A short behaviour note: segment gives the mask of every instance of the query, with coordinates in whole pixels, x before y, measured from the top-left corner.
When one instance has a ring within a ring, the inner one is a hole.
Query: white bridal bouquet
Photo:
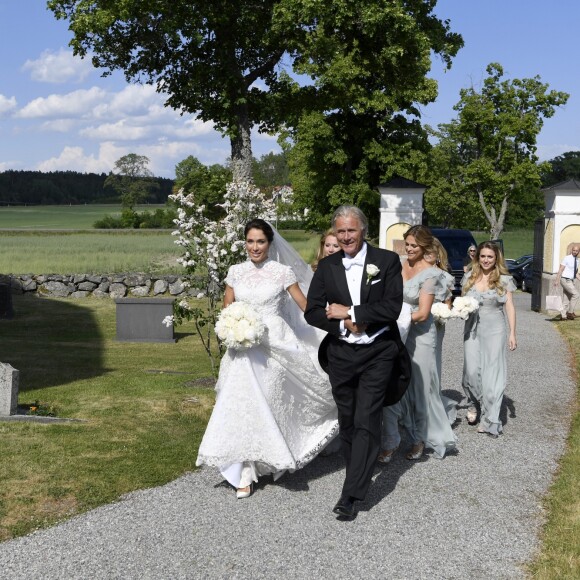
[[[471,313],[476,311],[479,307],[479,302],[474,298],[467,296],[457,297],[453,303],[452,314],[454,317],[461,318],[466,321]]]
[[[248,304],[241,302],[234,302],[221,311],[215,326],[215,330],[218,337],[228,348],[232,348],[236,350],[241,350],[249,348],[259,343],[265,331],[265,327],[259,314]]]
[[[451,310],[446,303],[437,302],[432,305],[431,311],[434,321],[439,324],[445,324],[448,320],[454,316]]]

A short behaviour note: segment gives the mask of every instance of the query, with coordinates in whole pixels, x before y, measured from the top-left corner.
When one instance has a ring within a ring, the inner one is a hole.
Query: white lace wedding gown
[[[250,304],[259,312],[266,326],[266,332],[260,344],[241,352],[229,348],[222,359],[216,390],[216,403],[200,446],[196,464],[216,466],[234,487],[244,487],[262,475],[273,473],[275,478],[286,470],[293,471],[302,467],[315,457],[338,432],[337,412],[327,376],[317,362],[317,348],[325,334],[305,324],[300,311],[286,291],[296,280],[293,269],[269,259],[258,265],[248,261],[230,268],[225,282],[234,290],[235,300]]]

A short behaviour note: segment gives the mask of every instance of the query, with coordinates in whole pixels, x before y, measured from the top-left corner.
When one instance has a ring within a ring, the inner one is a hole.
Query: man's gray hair
[[[331,222],[333,230],[336,231],[336,222],[338,218],[344,218],[353,217],[359,221],[363,234],[365,238],[368,230],[368,220],[364,213],[357,207],[352,205],[342,205],[337,208],[332,217],[332,221]]]

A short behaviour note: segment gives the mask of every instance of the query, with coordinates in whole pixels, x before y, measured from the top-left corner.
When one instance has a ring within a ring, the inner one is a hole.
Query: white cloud
[[[198,119],[191,118],[184,121],[185,117],[177,116],[172,124],[168,125],[160,126],[159,130],[164,132],[165,135],[186,139],[197,137],[210,134],[215,130],[212,122],[204,122]]]
[[[130,153],[134,153],[147,156],[150,160],[149,168],[155,175],[172,178],[174,177],[173,169],[177,163],[190,155],[196,156],[204,163],[217,163],[222,162],[227,152],[218,148],[212,149],[196,143],[159,139],[156,143],[145,146],[128,145],[120,146],[112,142],[104,142],[99,146],[98,155],[85,153],[83,147],[65,146],[59,155],[38,163],[36,169],[45,172],[63,170],[70,170],[82,172],[107,173],[112,170],[116,161],[121,157]]]
[[[68,81],[79,82],[83,81],[90,73],[93,69],[90,60],[74,56],[71,50],[61,48],[56,52],[49,50],[43,51],[38,59],[34,60],[27,60],[21,68],[25,71],[30,71],[31,78],[35,81],[49,83],[63,83]]]
[[[92,126],[82,129],[79,133],[81,136],[100,141],[131,141],[144,139],[150,132],[149,128],[142,126],[132,126],[126,119],[122,119],[115,123],[108,123],[100,125],[96,127]]]
[[[63,170],[70,170],[82,172],[107,173],[113,168],[116,160],[127,153],[124,149],[118,148],[113,143],[102,143],[99,149],[98,157],[91,154],[87,155],[82,147],[65,146],[58,157],[53,157],[39,163],[37,169],[44,172]]]
[[[0,172],[8,171],[9,170],[14,169],[20,165],[20,163],[16,161],[3,161],[5,162],[0,162]]]
[[[124,116],[134,116],[145,115],[150,116],[155,113],[153,116],[157,116],[159,110],[163,110],[164,96],[157,94],[153,86],[147,85],[128,85],[119,92],[108,96],[107,100],[102,102],[95,108],[93,113],[95,118],[102,119],[120,118]]]
[[[82,117],[92,114],[93,108],[106,98],[107,93],[104,90],[97,87],[93,87],[89,89],[81,89],[63,95],[53,94],[46,97],[40,97],[31,101],[15,114],[21,118],[41,118],[45,117],[60,118]]]
[[[46,121],[40,125],[40,129],[46,132],[69,133],[74,129],[78,122],[74,119],[56,119],[54,120]]]
[[[0,115],[8,112],[16,108],[17,104],[16,98],[14,96],[9,98],[1,94],[0,95]]]

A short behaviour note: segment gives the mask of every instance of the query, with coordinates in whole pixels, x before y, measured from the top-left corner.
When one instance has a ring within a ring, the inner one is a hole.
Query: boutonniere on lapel
[[[367,277],[366,284],[368,285],[372,278],[373,278],[379,274],[380,270],[376,265],[372,264],[367,264],[366,269]]]

